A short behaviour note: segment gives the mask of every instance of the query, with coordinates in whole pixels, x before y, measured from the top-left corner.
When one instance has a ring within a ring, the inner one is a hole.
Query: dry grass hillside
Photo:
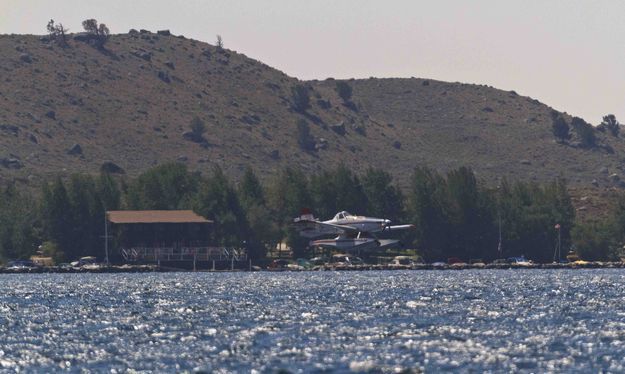
[[[493,183],[499,178],[545,181],[562,174],[578,190],[598,196],[622,184],[620,180],[625,144],[621,138],[596,131],[599,147],[579,148],[574,137],[568,144],[557,144],[551,130],[551,108],[530,98],[484,86],[419,79],[368,79],[347,81],[354,93],[350,104],[338,97],[335,80],[302,82],[245,55],[179,36],[139,32],[112,36],[102,51],[84,42],[71,39],[65,49],[38,36],[0,35],[0,180],[17,180],[34,187],[52,175],[99,171],[103,164],[113,163],[131,176],[161,162],[184,162],[192,169],[206,172],[216,164],[236,179],[249,164],[266,179],[287,164],[310,172],[344,162],[360,172],[370,166],[388,169],[404,186],[415,165],[427,165],[444,171],[464,165],[471,166],[481,178]],[[292,88],[300,83],[307,87],[312,107],[303,114],[293,109]],[[191,141],[184,135],[196,115],[205,123],[204,141]],[[311,149],[304,150],[298,142],[298,121],[309,124]]]

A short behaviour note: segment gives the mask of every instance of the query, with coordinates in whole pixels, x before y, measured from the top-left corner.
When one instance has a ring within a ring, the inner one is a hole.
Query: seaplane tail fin
[[[295,218],[293,222],[310,221],[316,221],[316,220],[313,215],[311,210],[307,208],[302,208],[300,212],[300,216]]]

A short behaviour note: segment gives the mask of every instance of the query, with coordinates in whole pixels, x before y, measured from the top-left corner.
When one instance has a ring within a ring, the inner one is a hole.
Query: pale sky
[[[152,30],[169,29],[174,33],[214,44],[216,34],[222,35],[225,47],[247,55],[301,79],[389,77],[415,77],[489,85],[535,98],[559,110],[580,116],[595,125],[608,113],[614,113],[622,123],[625,119],[625,0],[586,1],[574,0],[526,0],[522,1],[490,0],[455,1],[447,0],[319,0],[315,1],[279,0],[185,0],[0,0],[0,34],[44,34],[47,21],[52,18],[75,32],[81,31],[81,21],[91,17],[108,25],[112,33],[125,33],[131,28]]]

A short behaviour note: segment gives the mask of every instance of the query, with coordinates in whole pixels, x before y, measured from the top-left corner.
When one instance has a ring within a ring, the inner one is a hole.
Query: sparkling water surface
[[[274,372],[283,369],[293,372],[400,371],[451,372],[536,372],[555,371],[574,372],[625,371],[625,270],[507,270],[251,273],[72,274],[0,275],[0,371],[42,372],[67,371],[126,372],[129,368],[138,371]]]

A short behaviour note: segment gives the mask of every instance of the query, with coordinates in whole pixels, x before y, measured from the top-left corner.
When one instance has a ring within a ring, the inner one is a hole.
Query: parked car
[[[412,266],[418,263],[423,263],[422,259],[420,257],[402,256],[395,256],[390,264],[395,266],[399,265],[408,266]]]
[[[528,265],[532,264],[532,261],[531,260],[527,260],[522,254],[522,256],[512,257],[510,257],[507,259],[509,264],[524,265]]]
[[[479,259],[472,259],[468,262],[475,267],[485,267],[485,262],[481,259],[477,258]]]
[[[364,261],[360,258],[358,257],[345,254],[335,254],[337,255],[333,255],[331,259],[331,263],[337,265],[345,265],[349,266],[358,265],[363,265]]]
[[[355,257],[349,257],[350,264],[353,265],[362,265],[366,264],[363,262],[365,261],[360,258],[361,257],[357,257],[353,256]]]
[[[313,266],[312,262],[306,259],[302,258],[298,258],[296,261],[297,265],[303,269],[311,269]]]
[[[458,263],[464,263],[464,261],[457,257],[450,257],[449,259],[448,257],[447,263],[450,265]]]
[[[275,259],[268,265],[268,269],[274,269],[272,270],[279,269],[285,269],[288,267],[289,263],[290,262],[284,259]]]
[[[32,261],[28,260],[14,260],[7,263],[7,269],[17,270],[19,269],[23,269],[34,268],[38,266]]]
[[[322,257],[316,257],[312,258],[309,260],[312,265],[315,266],[320,266],[328,263],[329,261],[330,260],[326,257]]]
[[[71,262],[71,266],[76,267],[81,267],[89,265],[90,266],[94,266],[98,265],[97,260],[97,258],[93,256],[84,256],[86,257],[82,257],[77,261]]]

